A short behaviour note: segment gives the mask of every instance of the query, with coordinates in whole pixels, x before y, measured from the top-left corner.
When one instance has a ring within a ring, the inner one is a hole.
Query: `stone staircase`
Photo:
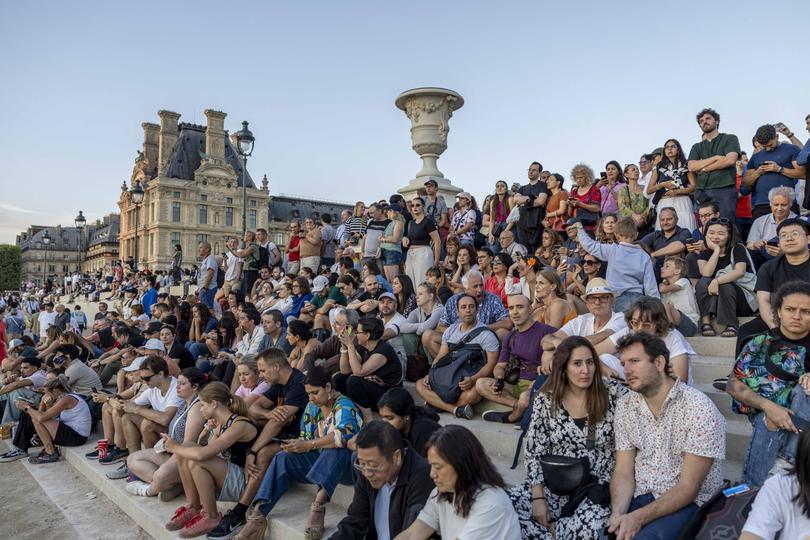
[[[735,339],[695,337],[688,339],[699,356],[691,365],[696,386],[712,399],[727,420],[726,459],[724,466],[724,477],[737,481],[748,447],[751,429],[746,419],[731,412],[729,395],[712,388],[712,381],[729,373],[733,364]],[[116,466],[104,466],[84,458],[84,454],[93,448],[94,442],[80,448],[64,448],[66,460],[116,504],[150,535],[157,539],[175,539],[177,534],[165,530],[164,526],[178,506],[185,502],[182,496],[168,503],[162,503],[156,498],[135,497],[126,493],[123,480],[109,481],[103,474]],[[504,408],[491,402],[481,402],[475,407],[476,417],[471,421],[455,418],[448,414],[442,414],[441,424],[461,424],[474,432],[487,450],[489,455],[509,484],[519,483],[525,476],[522,452],[517,470],[509,469],[520,434],[513,425],[496,424],[483,421],[479,416],[486,410]],[[316,493],[313,486],[295,485],[270,515],[266,538],[289,540],[302,540],[309,507]],[[351,502],[352,490],[350,486],[339,486],[332,501],[327,507],[326,524],[328,528],[325,538],[329,536]],[[407,382],[406,387],[415,395],[414,385]],[[224,511],[231,505],[220,504],[220,510]]]

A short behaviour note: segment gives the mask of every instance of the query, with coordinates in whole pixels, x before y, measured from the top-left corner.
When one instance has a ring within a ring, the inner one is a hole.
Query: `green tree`
[[[0,291],[7,290],[17,290],[21,287],[22,277],[21,250],[17,245],[0,244]]]

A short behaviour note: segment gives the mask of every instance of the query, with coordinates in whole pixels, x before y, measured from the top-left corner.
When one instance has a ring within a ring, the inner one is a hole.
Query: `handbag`
[[[506,224],[518,223],[520,216],[520,206],[516,206],[511,209],[509,214],[506,219]]]
[[[509,346],[510,354],[506,366],[504,380],[507,384],[514,385],[519,381],[520,375],[521,361],[520,357],[514,354],[513,352],[514,341],[518,330],[513,330],[509,338]]]
[[[575,210],[575,217],[579,219],[584,225],[595,225],[599,218],[599,212],[593,212],[577,207]],[[584,204],[591,204],[593,186],[589,191],[586,199]]]
[[[545,486],[554,494],[560,496],[571,496],[591,481],[590,462],[588,457],[574,457],[548,454],[540,457],[540,463],[544,478]],[[595,434],[595,424],[588,421],[588,433],[585,447],[589,450],[594,448]]]
[[[746,271],[744,275],[736,280],[734,283],[743,290],[747,303],[752,310],[756,311],[758,307],[756,296],[756,272]],[[715,273],[715,278],[733,271],[736,262],[734,258],[733,247],[730,252],[730,264],[724,268],[722,268]],[[745,249],[745,254],[751,269],[756,269],[747,248]]]
[[[462,391],[458,384],[464,378],[476,374],[486,363],[485,355],[480,345],[468,343],[484,331],[492,331],[485,327],[479,327],[468,333],[462,340],[450,347],[446,355],[435,361],[429,372],[428,377],[430,388],[446,403],[456,403],[459,399]]]

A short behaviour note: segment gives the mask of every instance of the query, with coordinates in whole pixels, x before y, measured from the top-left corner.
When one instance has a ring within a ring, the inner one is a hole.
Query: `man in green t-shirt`
[[[721,217],[734,221],[737,202],[736,179],[736,161],[741,151],[737,136],[719,132],[720,115],[712,109],[708,108],[697,113],[697,122],[703,133],[702,140],[692,146],[688,158],[688,173],[695,176],[697,187],[695,194],[696,202],[701,203],[708,200],[714,200],[719,208]]]

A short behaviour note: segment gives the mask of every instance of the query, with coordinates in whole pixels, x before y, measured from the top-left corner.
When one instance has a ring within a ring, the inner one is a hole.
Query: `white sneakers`
[[[154,495],[150,495],[149,492],[150,484],[142,481],[134,481],[126,484],[125,488],[127,492],[133,495],[147,497],[156,496]]]

